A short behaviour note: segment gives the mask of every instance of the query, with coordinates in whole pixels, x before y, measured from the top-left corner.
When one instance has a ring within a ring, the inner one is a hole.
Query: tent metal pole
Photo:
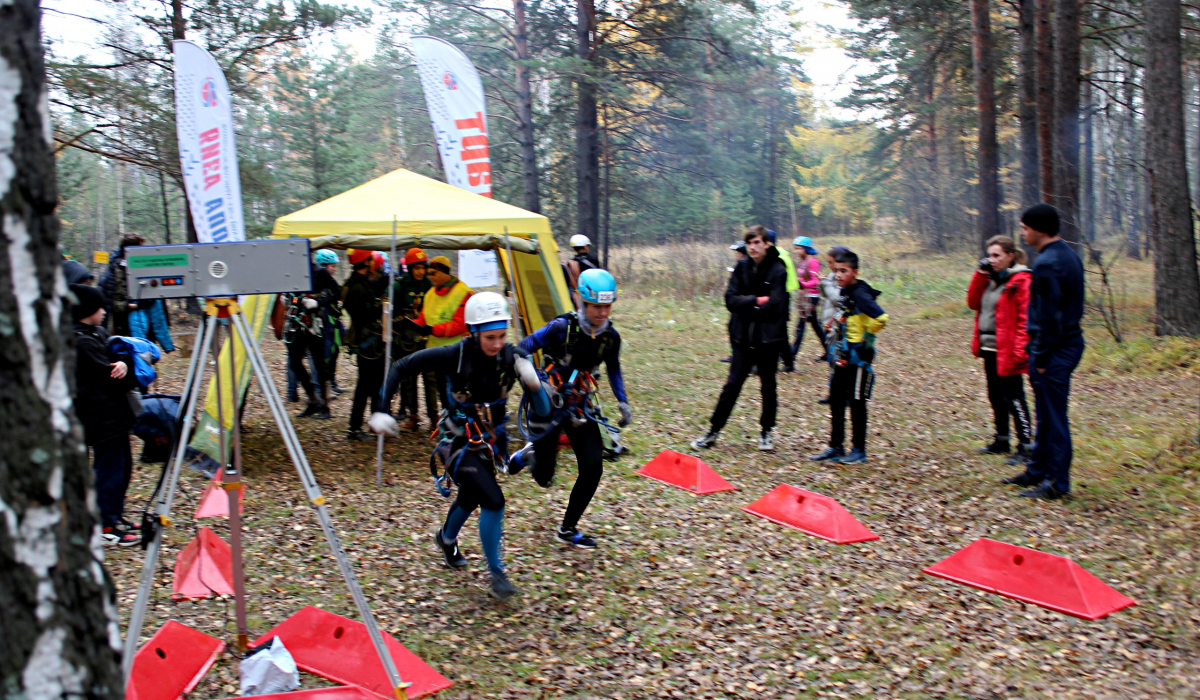
[[[517,330],[518,339],[522,339],[525,334],[521,321],[520,308],[520,302],[521,298],[518,279],[519,274],[516,268],[507,227],[504,227],[504,236],[508,259],[514,298],[514,314],[516,318],[515,326]]]
[[[389,274],[388,297],[384,307],[383,325],[385,338],[385,352],[384,381],[386,384],[386,376],[390,368],[391,362],[393,338],[392,327],[392,309],[394,302],[395,261],[397,228],[397,218],[394,214],[392,225],[391,246],[389,258]],[[377,437],[376,460],[376,488],[382,488],[382,473],[384,441],[385,436],[380,433]],[[380,390],[380,397],[384,395],[385,386],[381,383]],[[374,410],[370,406],[368,410]]]

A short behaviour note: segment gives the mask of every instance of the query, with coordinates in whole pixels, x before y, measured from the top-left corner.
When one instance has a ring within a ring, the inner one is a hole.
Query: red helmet
[[[348,256],[349,262],[353,265],[357,265],[366,261],[372,257],[372,252],[367,250],[357,249],[348,249]]]
[[[426,263],[428,259],[426,253],[418,247],[408,249],[404,257],[404,264],[410,267],[415,264],[420,263]]]

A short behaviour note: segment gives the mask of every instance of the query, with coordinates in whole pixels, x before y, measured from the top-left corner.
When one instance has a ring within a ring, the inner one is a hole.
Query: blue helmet
[[[315,263],[319,265],[333,264],[337,264],[339,261],[337,254],[333,250],[327,249],[323,249],[316,252],[314,258]]]
[[[598,304],[611,304],[617,300],[617,287],[615,279],[608,271],[601,269],[590,269],[581,273],[577,282],[577,289],[582,300],[587,303]]]

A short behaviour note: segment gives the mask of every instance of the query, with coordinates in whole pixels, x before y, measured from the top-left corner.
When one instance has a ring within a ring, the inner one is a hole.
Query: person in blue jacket
[[[559,420],[534,441],[534,458],[530,473],[540,486],[549,487],[553,480],[560,434],[565,432],[578,461],[578,474],[562,522],[554,534],[559,542],[580,548],[595,548],[596,539],[579,532],[578,522],[595,494],[603,473],[603,439],[600,422],[607,422],[594,402],[599,366],[603,363],[620,412],[619,427],[625,427],[633,420],[620,365],[621,338],[608,318],[617,294],[615,279],[607,270],[590,268],[579,275],[577,289],[581,302],[581,309],[557,317],[521,341],[520,348],[527,352],[543,351],[546,372],[564,400],[564,405],[555,415]]]
[[[1037,422],[1032,454],[1025,471],[1001,483],[1033,487],[1020,493],[1022,497],[1052,500],[1068,496],[1070,492],[1070,468],[1073,452],[1068,415],[1071,376],[1081,359],[1085,345],[1081,323],[1085,299],[1084,267],[1081,260],[1072,247],[1058,236],[1060,221],[1058,211],[1050,205],[1038,204],[1025,211],[1021,219],[1021,231],[1026,244],[1037,249],[1038,254],[1033,267],[1027,323],[1030,382],[1034,390]]]
[[[528,449],[509,455],[507,432],[507,397],[518,379],[524,387],[537,420],[544,420],[551,412],[551,396],[525,351],[505,342],[511,315],[507,301],[496,292],[481,292],[466,301],[464,316],[469,335],[458,343],[425,349],[406,355],[392,365],[374,407],[368,426],[377,433],[398,436],[398,423],[387,411],[403,379],[433,372],[445,390],[445,405],[439,425],[440,441],[432,454],[430,465],[438,492],[449,498],[451,481],[458,486],[458,495],[448,511],[444,524],[432,536],[447,566],[454,569],[466,568],[467,561],[458,548],[458,534],[475,509],[480,509],[479,534],[491,576],[491,596],[503,601],[520,591],[508,580],[501,552],[502,528],[505,498],[496,478],[496,471],[514,475],[522,469]],[[446,473],[438,474],[437,459],[442,461]]]

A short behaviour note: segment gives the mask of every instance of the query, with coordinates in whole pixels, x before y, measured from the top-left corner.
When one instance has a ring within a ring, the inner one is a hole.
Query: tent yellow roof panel
[[[391,235],[394,216],[398,234],[415,236],[448,235],[508,234],[524,238],[534,234],[550,235],[550,224],[545,216],[463,190],[404,169],[398,169],[324,201],[276,219],[272,234],[275,238],[298,237],[312,238],[335,235]]]

